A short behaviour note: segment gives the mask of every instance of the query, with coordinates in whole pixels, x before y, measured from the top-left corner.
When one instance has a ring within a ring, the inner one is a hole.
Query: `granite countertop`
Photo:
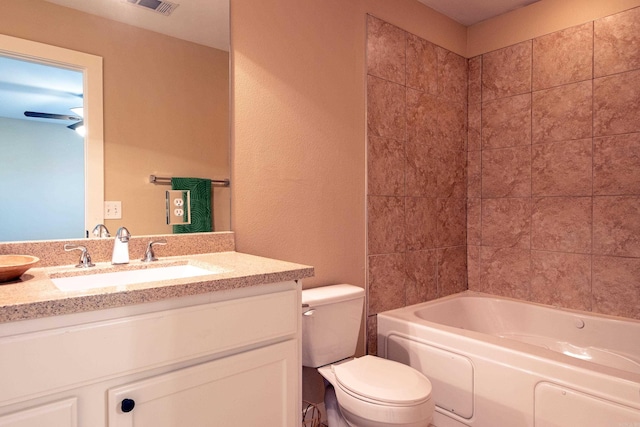
[[[96,267],[88,269],[77,269],[72,265],[54,267],[34,268],[26,272],[19,280],[0,284],[0,323],[95,310],[158,301],[166,299],[255,286],[263,284],[294,280],[312,277],[314,273],[313,267],[235,252],[217,252],[213,253],[184,256],[166,257],[152,263],[143,263],[133,259],[129,264],[114,266],[107,262],[96,263]],[[186,264],[213,270],[211,275],[143,283],[124,286],[115,286],[76,291],[62,291],[55,287],[50,278],[121,271],[127,270],[168,266]]]

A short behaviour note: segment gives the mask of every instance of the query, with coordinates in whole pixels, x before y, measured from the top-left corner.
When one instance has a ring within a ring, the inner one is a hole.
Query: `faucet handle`
[[[92,233],[95,237],[106,238],[110,237],[110,235],[109,231],[105,225],[103,224],[99,224],[97,225],[96,225],[92,232]]]
[[[157,259],[154,254],[153,250],[153,246],[156,245],[166,245],[167,243],[166,239],[160,239],[162,240],[154,241],[150,241],[147,246],[145,253],[141,261],[146,262],[157,261]]]
[[[75,266],[78,268],[88,268],[96,265],[91,262],[91,258],[86,247],[81,245],[65,244],[63,249],[66,251],[78,250],[82,251],[80,256],[79,263]]]

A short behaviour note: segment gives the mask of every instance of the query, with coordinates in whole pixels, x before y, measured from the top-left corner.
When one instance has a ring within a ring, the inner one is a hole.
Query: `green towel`
[[[203,232],[209,232],[213,231],[212,224],[212,203],[211,180],[207,179],[178,177],[171,178],[172,190],[190,190],[190,209],[191,223],[184,225],[173,225],[173,234]]]

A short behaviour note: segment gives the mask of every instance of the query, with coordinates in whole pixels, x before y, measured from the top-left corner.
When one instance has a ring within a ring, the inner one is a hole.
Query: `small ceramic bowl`
[[[39,258],[33,256],[23,255],[0,255],[0,283],[17,279],[39,261]]]

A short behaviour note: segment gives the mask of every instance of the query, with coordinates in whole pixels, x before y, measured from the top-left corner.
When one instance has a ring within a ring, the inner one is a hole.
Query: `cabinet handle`
[[[126,398],[122,400],[121,404],[121,408],[122,412],[127,413],[133,410],[135,406],[135,400]]]

